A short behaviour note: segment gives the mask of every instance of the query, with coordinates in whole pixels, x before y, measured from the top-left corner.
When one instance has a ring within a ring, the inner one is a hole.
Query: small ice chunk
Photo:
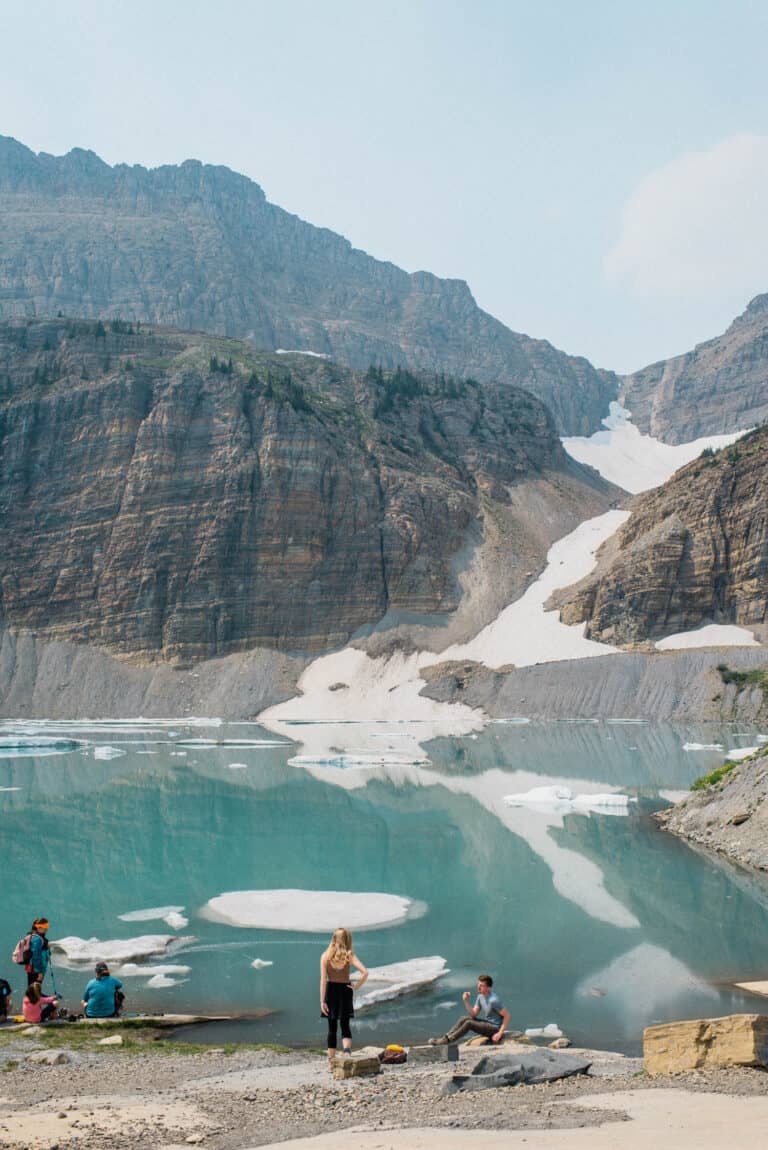
[[[187,981],[186,979],[176,979],[161,973],[152,976],[145,985],[149,988],[167,988],[177,985],[182,982]]]
[[[713,750],[714,751],[722,751],[723,747],[721,744],[717,743],[706,744],[693,742],[687,742],[683,744],[683,750],[686,752],[692,752]]]
[[[292,889],[230,891],[209,900],[200,912],[203,918],[237,927],[295,931],[313,933],[332,931],[341,923],[353,930],[373,929],[400,924],[425,912],[425,906],[407,897],[377,892],[370,893]]]
[[[247,764],[243,763],[232,763],[228,765],[228,769],[233,770],[242,770],[247,769]]]
[[[121,921],[130,922],[136,922],[158,920],[166,920],[168,915],[177,914],[181,914],[185,909],[183,905],[170,905],[165,906],[135,910],[136,911],[127,912],[118,916]]]
[[[509,806],[527,806],[544,810],[548,809],[566,813],[570,811],[581,813],[627,814],[630,797],[620,793],[575,794],[567,787],[558,785],[533,788],[529,791],[505,796],[503,802]]]
[[[125,755],[126,752],[122,749],[111,746],[95,746],[93,752],[94,758],[98,760],[110,760]]]
[[[259,958],[255,958],[251,963],[251,967],[255,969],[260,969],[273,966],[273,960],[264,960]]]
[[[148,964],[126,963],[119,966],[120,977],[141,977],[161,975],[188,975],[192,969],[188,966],[177,964]]]
[[[0,792],[12,792],[21,790],[21,787],[16,787],[10,786],[12,787],[0,787]]]
[[[525,1035],[530,1038],[535,1037],[557,1038],[562,1037],[563,1033],[561,1029],[554,1023],[550,1023],[543,1027],[526,1028]]]
[[[183,929],[189,925],[189,919],[177,911],[172,911],[168,914],[163,916],[163,921],[173,930],[178,930]]]
[[[726,754],[726,761],[738,762],[753,755],[759,750],[759,746],[754,746],[750,747],[747,747],[729,750]]]

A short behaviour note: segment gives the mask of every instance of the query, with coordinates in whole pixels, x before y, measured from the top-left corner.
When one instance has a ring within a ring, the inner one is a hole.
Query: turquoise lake
[[[146,908],[181,905],[190,924],[177,933],[195,937],[170,956],[147,961],[189,965],[187,980],[165,987],[149,988],[147,976],[124,979],[131,1010],[245,1014],[267,1008],[275,1012],[261,1021],[220,1026],[196,1037],[324,1045],[318,1006],[318,962],[327,934],[245,928],[210,921],[199,914],[208,900],[228,891],[284,889],[394,893],[423,904],[420,918],[355,934],[355,949],[369,967],[439,953],[451,970],[433,989],[360,1014],[354,1027],[358,1041],[415,1041],[442,1031],[461,1010],[461,992],[488,970],[518,1029],[555,1023],[577,1043],[638,1051],[644,1026],[659,1020],[765,1009],[765,1001],[734,990],[728,983],[768,977],[768,883],[703,854],[658,830],[651,817],[670,792],[681,791],[725,758],[718,750],[683,750],[685,744],[753,745],[759,732],[743,725],[675,727],[633,723],[492,723],[476,736],[428,742],[426,765],[313,766],[288,764],[302,746],[182,747],[182,739],[274,739],[256,724],[158,725],[148,720],[98,729],[73,724],[65,734],[83,744],[64,753],[0,752],[1,867],[0,976],[10,979],[18,1008],[24,973],[9,960],[13,945],[37,914],[50,917],[49,938],[119,939],[172,931],[161,921],[125,922],[119,915]],[[632,798],[626,814],[561,812],[503,805],[504,796],[556,783],[574,791],[617,789]],[[70,1006],[76,1007],[93,964],[71,969],[54,956],[56,984]],[[61,729],[51,724],[40,732],[58,736]]]

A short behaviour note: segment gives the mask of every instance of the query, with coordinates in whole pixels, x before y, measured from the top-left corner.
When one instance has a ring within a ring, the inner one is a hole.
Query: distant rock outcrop
[[[768,620],[768,425],[716,453],[706,453],[680,471],[665,485],[635,499],[630,519],[601,550],[596,570],[582,582],[553,596],[564,623],[586,622],[588,637],[615,644],[635,643],[693,629],[705,623],[732,623],[761,631]]]
[[[311,350],[358,369],[373,363],[510,384],[530,390],[552,409],[560,433],[583,436],[597,429],[619,387],[615,374],[596,370],[586,359],[565,355],[547,342],[516,334],[477,306],[466,283],[419,272],[411,275],[391,264],[373,259],[330,230],[315,227],[269,203],[258,185],[226,168],[191,162],[149,170],[139,166],[108,166],[93,153],[76,148],[65,156],[37,155],[13,139],[0,136],[0,318],[66,315],[94,318],[118,317],[247,339],[260,348]]]
[[[698,345],[689,353],[653,364],[623,379],[621,383],[621,401],[632,413],[633,422],[643,431],[671,444],[687,442],[703,436],[748,429],[768,420],[768,293],[756,297],[723,335]]]
[[[461,603],[461,571],[486,562],[493,592],[480,611],[493,615],[542,563],[551,540],[608,505],[615,490],[565,456],[547,409],[529,393],[504,385],[398,372],[355,372],[309,356],[259,354],[247,343],[113,322],[55,320],[0,323],[0,620],[10,632],[85,644],[141,660],[199,660],[262,647],[288,653],[317,652],[345,642],[360,626],[376,624],[385,615],[447,618]],[[530,491],[538,522],[526,518],[526,493]]]

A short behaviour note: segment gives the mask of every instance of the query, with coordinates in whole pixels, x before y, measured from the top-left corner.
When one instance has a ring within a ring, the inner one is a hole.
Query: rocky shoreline
[[[140,1042],[125,1030],[125,1046],[74,1043],[68,1034],[25,1035],[0,1031],[0,1067],[5,1070],[0,1118],[0,1148],[130,1150],[201,1145],[214,1150],[241,1150],[346,1130],[357,1131],[344,1146],[374,1145],[370,1133],[418,1128],[445,1133],[449,1130],[518,1131],[574,1129],[624,1121],[627,1093],[672,1089],[740,1096],[765,1094],[765,1071],[750,1069],[713,1070],[650,1078],[642,1071],[642,1061],[607,1052],[588,1051],[592,1066],[588,1074],[542,1086],[522,1086],[446,1096],[441,1091],[456,1064],[385,1067],[377,1077],[333,1080],[322,1053],[239,1048],[232,1050],[171,1047],[166,1043]],[[460,1056],[462,1072],[489,1050],[464,1048]],[[58,1064],[28,1062],[30,1057],[62,1058]],[[508,1043],[504,1051],[531,1049]],[[615,1110],[605,1096],[617,1094]]]
[[[713,851],[742,866],[768,873],[768,807],[764,804],[768,793],[768,745],[764,745],[751,756],[731,765],[727,763],[704,780],[710,782],[673,806],[657,814],[656,819],[662,828],[695,845]]]

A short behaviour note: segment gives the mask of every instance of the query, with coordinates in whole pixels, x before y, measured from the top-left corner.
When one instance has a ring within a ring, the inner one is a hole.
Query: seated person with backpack
[[[25,1021],[31,1023],[39,1023],[47,1021],[55,1012],[59,1000],[54,996],[47,996],[42,994],[42,979],[30,983],[27,988],[23,999],[22,1012]]]
[[[87,1018],[113,1018],[119,1015],[124,996],[121,990],[123,983],[119,980],[112,976],[106,963],[100,961],[95,968],[96,977],[88,982],[83,995],[82,1005]]]
[[[10,984],[4,979],[0,977],[0,1023],[5,1022],[11,1009],[11,1002],[12,990]]]

